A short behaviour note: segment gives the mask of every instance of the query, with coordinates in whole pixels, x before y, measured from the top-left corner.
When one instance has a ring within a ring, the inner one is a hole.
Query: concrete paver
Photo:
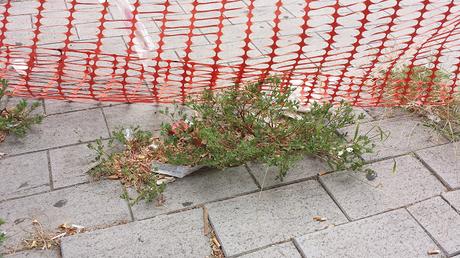
[[[238,257],[245,258],[261,258],[259,257],[268,258],[301,258],[300,254],[292,242],[288,242],[283,244],[275,245],[269,247],[255,252],[240,256]]]
[[[439,194],[445,189],[441,182],[434,176],[415,158],[411,156],[404,156],[396,159],[396,173],[392,172],[394,164],[394,160],[387,160],[371,164],[369,167],[373,169],[377,172],[377,178],[372,181],[367,180],[365,173],[344,171],[333,173],[319,177],[331,194],[348,215],[353,219],[357,219],[373,215],[407,205],[414,203]]]
[[[267,245],[328,227],[329,225],[343,223],[348,221],[327,194],[316,181],[307,181],[287,186],[248,195],[229,200],[206,205],[209,211],[210,220],[227,256],[234,255]],[[328,217],[326,222],[313,221],[314,216]]]
[[[457,190],[455,191],[444,193],[442,195],[450,204],[451,205],[459,212],[460,212],[460,190]]]
[[[48,191],[50,190],[50,185],[47,155],[45,151],[0,159],[0,200],[2,200],[17,197]]]
[[[459,142],[453,143],[417,151],[417,155],[440,177],[443,182],[451,188],[460,188],[460,170],[458,169],[460,166],[460,144]]]
[[[14,248],[18,246],[23,238],[28,237],[28,232],[32,232],[32,228],[31,224],[34,219],[41,223],[44,229],[48,231],[54,232],[58,226],[64,223],[75,224],[83,226],[89,229],[99,227],[106,227],[120,223],[124,223],[130,220],[129,210],[126,202],[120,198],[122,191],[119,182],[106,181],[96,183],[83,185],[75,187],[8,201],[0,203],[0,217],[4,219],[6,224],[2,226],[7,232],[7,239],[4,248]]]
[[[87,182],[91,180],[91,179],[87,172],[97,164],[94,160],[96,156],[95,152],[87,147],[86,143],[67,147],[50,150],[50,160],[53,183],[53,188],[58,188]]]
[[[8,137],[0,146],[0,151],[9,154],[17,154],[27,152],[35,151],[83,142],[94,140],[101,137],[108,138],[108,131],[101,111],[100,109],[91,110],[68,113],[50,116],[45,118],[42,124],[33,126],[31,130],[24,139],[18,139],[14,137]]]
[[[399,117],[362,124],[359,128],[359,133],[362,134],[371,131],[368,135],[369,137],[376,136],[373,141],[376,145],[374,153],[364,155],[363,158],[368,161],[381,159],[394,156],[408,153],[416,150],[438,145],[449,142],[441,134],[428,127],[426,127],[421,119],[412,116],[410,117]],[[347,139],[351,139],[355,133],[356,126],[350,126],[340,131],[347,134]],[[380,141],[379,131],[376,127],[379,127],[386,133],[390,136],[383,141]]]
[[[394,257],[442,257],[442,255],[428,255],[428,251],[438,249],[436,245],[411,216],[405,210],[396,210],[380,215],[339,226],[294,239],[305,257]]]
[[[164,109],[164,106],[152,105],[145,104],[137,105],[120,105],[111,107],[103,108],[105,113],[108,125],[111,132],[119,128],[139,125],[142,129],[147,130],[159,130],[162,122],[169,122],[170,120],[167,116],[160,114],[159,111]]]
[[[164,206],[156,207],[155,204],[142,202],[132,207],[133,214],[136,219],[145,219],[159,214],[191,207],[207,202],[214,201],[239,195],[255,191],[258,189],[245,167],[230,168],[225,170],[209,169],[204,168],[182,179],[176,179],[176,181],[167,185],[164,195],[166,202]]]
[[[435,240],[449,255],[460,254],[460,214],[455,211],[451,206],[440,197],[436,197],[416,204],[408,208],[409,211],[415,218]]]
[[[263,188],[271,187],[277,185],[291,183],[303,179],[312,177],[324,172],[331,171],[330,167],[326,164],[318,159],[306,157],[296,163],[296,165],[288,171],[286,175],[282,181],[278,178],[279,172],[277,168],[273,167],[267,168],[265,164],[253,163],[248,164],[248,167],[256,179],[259,185]]]
[[[195,209],[190,211],[169,215],[160,216],[152,219],[135,222],[127,225],[123,225],[84,234],[76,235],[62,240],[62,254],[64,258],[79,257],[177,257],[205,257],[211,253],[209,241],[203,232],[203,211],[200,209]]]

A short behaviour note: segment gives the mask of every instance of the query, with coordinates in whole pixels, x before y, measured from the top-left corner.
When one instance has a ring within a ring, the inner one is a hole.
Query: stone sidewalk
[[[377,109],[360,110],[368,116],[362,130],[378,125],[392,134],[384,144],[378,144],[376,154],[364,157],[378,173],[378,178],[369,182],[363,174],[344,171],[329,171],[328,167],[317,160],[306,158],[290,171],[283,182],[276,181],[272,173],[264,180],[265,166],[258,164],[224,170],[204,170],[168,185],[166,192],[166,203],[163,207],[142,203],[131,208],[120,196],[126,190],[116,181],[92,182],[85,172],[91,167],[93,155],[85,145],[99,138],[107,139],[111,131],[121,126],[139,125],[145,129],[155,130],[166,118],[158,113],[159,108],[153,105],[129,104],[68,103],[44,100],[39,112],[47,114],[43,124],[34,127],[31,133],[21,141],[11,137],[0,145],[0,152],[8,153],[0,162],[0,216],[8,223],[1,228],[7,231],[8,239],[3,252],[17,249],[16,253],[5,257],[132,257],[205,257],[211,254],[209,237],[204,234],[205,211],[227,257],[453,257],[460,254],[460,161],[458,151],[459,143],[452,143],[423,124],[420,118],[400,111],[391,113]],[[61,223],[84,225],[90,232],[63,238],[60,250],[22,251],[19,243],[32,230],[31,223],[36,218],[46,229],[55,230]],[[440,254],[430,256],[427,252],[439,250]],[[397,161],[397,172],[392,172],[393,162]],[[321,222],[315,220],[316,215],[326,219]]]

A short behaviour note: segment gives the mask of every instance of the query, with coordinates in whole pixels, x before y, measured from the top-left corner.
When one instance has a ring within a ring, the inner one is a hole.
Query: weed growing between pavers
[[[203,166],[222,169],[230,167],[240,166],[253,161],[264,163],[278,168],[278,177],[281,181],[289,169],[298,161],[306,156],[316,157],[328,163],[333,170],[342,170],[363,171],[364,161],[360,158],[363,154],[373,152],[372,138],[384,138],[383,132],[378,130],[360,134],[357,126],[354,136],[350,142],[345,141],[343,137],[337,133],[339,129],[357,123],[363,116],[356,116],[349,105],[343,103],[335,107],[329,104],[313,104],[308,112],[298,113],[299,103],[290,99],[291,91],[288,87],[281,87],[281,80],[277,78],[270,78],[262,83],[258,82],[230,88],[217,94],[211,91],[205,91],[201,96],[189,100],[187,106],[196,113],[192,117],[183,112],[162,112],[172,118],[172,122],[162,124],[161,137],[153,139],[151,133],[137,129],[130,131],[122,130],[115,132],[110,144],[117,140],[123,147],[121,151],[106,151],[101,141],[89,146],[97,151],[100,164],[90,172],[97,177],[105,177],[119,179],[126,184],[135,186],[140,194],[133,202],[143,199],[150,201],[158,197],[164,189],[164,184],[158,182],[158,175],[149,168],[152,161],[179,166]]]
[[[388,78],[383,97],[385,101],[397,100],[401,106],[409,111],[426,117],[426,125],[435,129],[443,133],[452,140],[458,140],[460,137],[460,96],[457,92],[452,98],[448,96],[451,89],[448,83],[451,78],[451,74],[444,70],[437,70],[433,76],[433,71],[425,66],[415,66],[410,69],[407,65],[400,68],[396,68],[392,70]],[[441,105],[425,105],[424,102],[434,102],[430,100],[440,101],[445,99],[446,103]],[[408,79],[409,72],[411,73]]]
[[[37,220],[32,220],[32,230],[27,238],[23,238],[23,248],[30,250],[34,249],[43,250],[48,250],[54,248],[60,247],[62,237],[69,236],[84,232],[85,230],[82,226],[74,225],[62,224],[58,226],[56,230],[52,231],[45,229],[41,223]]]
[[[41,123],[43,119],[43,115],[33,115],[32,112],[41,104],[38,102],[34,102],[31,104],[24,100],[18,101],[20,102],[13,107],[9,108],[2,106],[2,100],[3,102],[8,89],[8,83],[5,79],[0,79],[0,143],[5,139],[8,134],[13,134],[18,137],[24,137],[32,125]]]
[[[6,240],[6,233],[2,231],[0,231],[0,249],[2,245]],[[0,218],[0,226],[6,223],[5,222],[4,220]],[[1,253],[0,254],[0,258],[3,257]]]

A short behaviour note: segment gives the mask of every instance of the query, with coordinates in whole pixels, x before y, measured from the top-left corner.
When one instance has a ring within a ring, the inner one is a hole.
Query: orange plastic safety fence
[[[11,95],[38,98],[132,102],[184,102],[187,97],[209,89],[215,90],[250,81],[262,81],[269,76],[276,75],[282,77],[283,84],[295,87],[300,100],[305,104],[318,99],[334,102],[344,100],[363,106],[404,104],[409,96],[422,104],[441,104],[458,93],[460,61],[460,1],[448,0],[180,0],[46,0],[27,1],[4,0],[0,8],[0,77],[10,80]],[[425,75],[419,82],[413,76],[419,76],[421,66]],[[395,76],[395,71],[404,71],[402,75]],[[447,76],[441,80],[437,76],[442,73]]]

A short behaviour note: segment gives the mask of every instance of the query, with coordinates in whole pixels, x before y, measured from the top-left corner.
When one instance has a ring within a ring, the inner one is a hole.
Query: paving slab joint
[[[415,158],[422,163],[423,166],[428,169],[433,176],[440,181],[443,186],[450,191],[454,190],[453,189],[438,173],[436,173],[434,169],[426,162],[415,152],[412,153]]]
[[[337,206],[347,219],[348,221],[349,222],[354,221],[351,218],[344,209],[338,202],[331,192],[327,187],[322,181],[321,177],[318,177],[318,180],[317,180],[322,187],[333,201],[335,204]]]
[[[432,240],[446,257],[449,257],[448,252],[443,248],[442,247],[438,241],[430,234],[416,218],[410,211],[407,207],[404,208],[414,220],[423,230],[431,239]]]

